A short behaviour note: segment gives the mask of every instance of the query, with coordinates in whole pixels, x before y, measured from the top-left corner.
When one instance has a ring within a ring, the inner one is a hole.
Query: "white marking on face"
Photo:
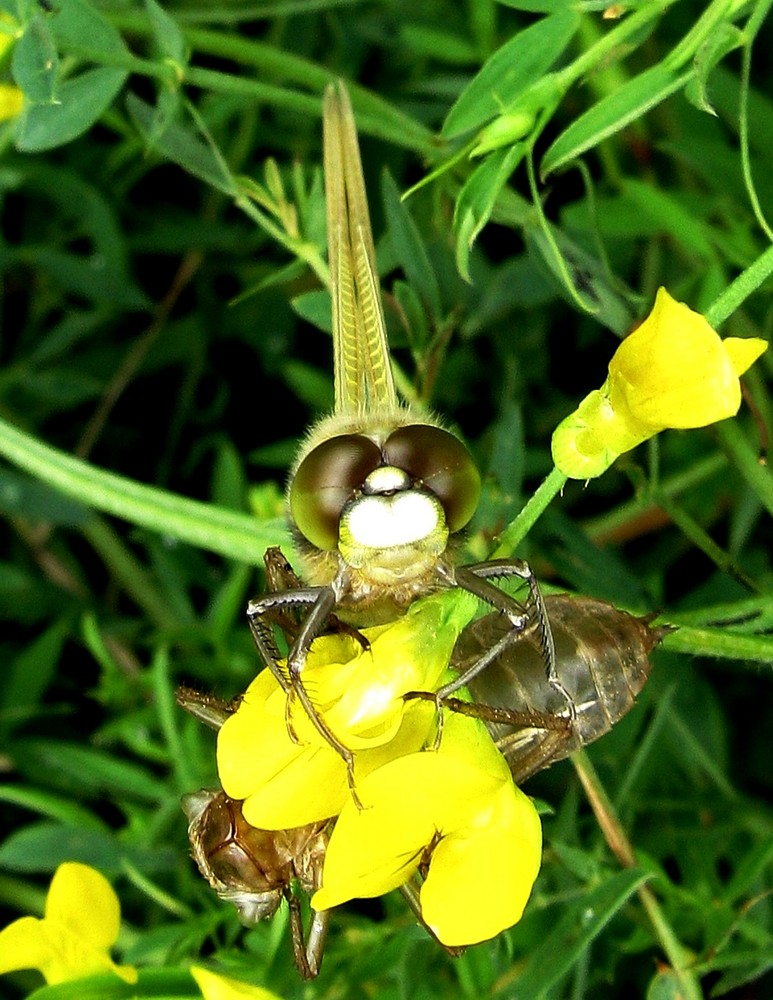
[[[389,548],[417,542],[431,535],[438,528],[438,513],[436,501],[424,493],[409,491],[389,496],[365,496],[354,502],[347,516],[347,529],[356,544],[373,548]]]

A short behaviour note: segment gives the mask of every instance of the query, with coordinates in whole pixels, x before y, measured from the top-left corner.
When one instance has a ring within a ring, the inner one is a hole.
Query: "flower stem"
[[[567,477],[554,467],[550,473],[527,502],[519,513],[502,532],[498,537],[496,546],[492,554],[492,558],[507,557],[513,553],[522,539],[526,536],[533,525],[542,514],[549,504],[562,489],[566,482]]]
[[[732,282],[715,301],[706,313],[706,318],[710,325],[716,328],[722,324],[773,272],[773,247],[768,247],[756,260],[739,275]]]
[[[623,867],[636,867],[636,859],[632,847],[613,805],[601,783],[585,751],[581,750],[573,754],[571,759],[608,845]],[[693,957],[679,940],[667,920],[654,894],[648,886],[642,886],[637,890],[639,897],[678,980],[683,1000],[701,1000],[703,995],[699,984],[689,966]]]

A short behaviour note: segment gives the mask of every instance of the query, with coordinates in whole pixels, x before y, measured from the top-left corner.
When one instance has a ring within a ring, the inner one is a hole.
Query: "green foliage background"
[[[663,435],[587,486],[572,482],[533,527],[521,548],[543,581],[677,622],[635,711],[587,754],[636,852],[637,867],[620,869],[567,762],[532,780],[527,790],[545,803],[545,864],[522,924],[454,961],[430,941],[396,897],[335,912],[323,973],[314,984],[296,981],[283,915],[246,933],[191,867],[179,795],[215,781],[213,737],[173,705],[174,685],[184,680],[227,697],[245,689],[258,667],[244,618],[245,601],[264,587],[257,566],[265,546],[284,542],[282,491],[285,472],[304,427],[333,404],[319,140],[322,90],[329,80],[347,79],[358,118],[390,331],[403,394],[426,401],[463,430],[486,476],[484,498],[468,547],[480,559],[550,469],[552,429],[603,376],[617,339],[645,314],[658,287],[723,321],[722,334],[771,336],[773,141],[770,2],[651,0],[606,4],[592,0],[266,0],[262,3],[131,0],[1,0],[12,38],[0,70],[26,94],[25,112],[0,126],[0,310],[0,505],[4,516],[0,582],[2,612],[0,904],[6,921],[41,910],[49,875],[64,858],[89,861],[113,879],[123,904],[122,957],[143,970],[135,993],[116,981],[39,990],[38,997],[194,996],[187,964],[201,954],[216,967],[291,997],[768,997],[773,992],[772,627],[773,482],[764,460],[773,427],[770,353],[745,378],[748,406],[719,428]],[[25,996],[41,984],[36,973],[3,977],[11,996]],[[496,859],[486,858],[480,876],[496,878]],[[405,201],[399,195],[433,174]]]

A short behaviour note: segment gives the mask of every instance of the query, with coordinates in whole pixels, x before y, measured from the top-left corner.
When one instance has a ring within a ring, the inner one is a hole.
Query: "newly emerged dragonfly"
[[[335,410],[311,429],[293,465],[288,490],[288,507],[304,585],[250,601],[247,613],[257,649],[286,692],[298,699],[320,733],[343,757],[353,784],[353,757],[316,709],[303,683],[304,666],[312,640],[322,632],[331,613],[358,628],[395,619],[419,596],[440,588],[459,587],[469,591],[502,613],[507,626],[495,645],[451,684],[436,693],[440,703],[527,630],[537,633],[549,684],[562,694],[544,602],[529,565],[520,560],[498,560],[459,567],[454,561],[460,537],[475,512],[480,494],[480,476],[465,445],[428,413],[398,401],[392,373],[354,117],[346,88],[341,84],[328,86],[324,98],[324,168],[333,319]],[[282,609],[303,609],[304,617],[283,668],[279,666],[269,622]],[[528,601],[520,604],[490,581],[513,576],[521,578],[528,587]]]
[[[517,784],[605,734],[628,713],[651,672],[650,653],[672,627],[650,625],[648,619],[632,616],[607,602],[590,598],[557,595],[544,598],[555,646],[557,672],[574,711],[570,713],[563,697],[546,680],[542,648],[534,635],[525,634],[490,661],[486,669],[467,682],[473,703],[447,698],[445,707],[483,719],[509,764]],[[509,622],[499,613],[490,613],[467,626],[457,641],[451,663],[461,677],[509,632]]]

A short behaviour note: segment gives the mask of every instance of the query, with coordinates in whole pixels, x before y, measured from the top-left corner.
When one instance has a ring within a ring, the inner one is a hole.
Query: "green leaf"
[[[406,206],[401,200],[398,190],[390,174],[386,170],[382,176],[382,193],[386,216],[389,237],[394,255],[401,265],[409,282],[421,297],[427,310],[435,321],[439,321],[441,314],[440,293],[436,277],[429,260],[424,243],[414,222]]]
[[[507,994],[500,992],[498,996],[533,998],[542,996],[559,982],[583,956],[607,924],[649,876],[637,868],[610,875],[603,883],[590,890],[583,892],[579,902],[572,906],[565,907],[553,929],[530,954],[521,973],[510,987]]]
[[[162,56],[181,67],[185,64],[187,48],[184,37],[176,21],[154,0],[145,0],[145,6],[148,13],[153,30],[154,38]]]
[[[513,103],[518,96],[547,72],[568,45],[579,25],[579,16],[568,10],[542,19],[518,33],[492,55],[461,94],[449,112],[440,134],[447,139],[480,126]]]
[[[429,342],[429,332],[425,309],[413,285],[397,279],[392,286],[392,294],[397,302],[403,315],[407,331],[408,342],[413,350],[417,352],[424,352]]]
[[[148,997],[157,1000],[176,1000],[181,997],[187,1000],[201,1000],[201,993],[192,978],[188,968],[138,968],[138,982],[130,985],[112,973],[100,974],[49,986],[44,986],[29,995],[28,1000],[143,1000]]]
[[[548,223],[546,229],[532,224],[524,230],[530,254],[554,277],[561,292],[574,303],[592,313],[595,319],[621,337],[630,327],[635,317],[631,304],[635,299],[633,293],[611,275],[603,262],[584,249],[581,245],[568,237],[563,230]]]
[[[683,1000],[684,994],[681,981],[673,969],[667,968],[658,971],[648,985],[646,996],[646,1000]]]
[[[0,419],[0,453],[13,463],[87,505],[225,556],[249,563],[261,564],[264,550],[270,545],[287,544],[288,537],[284,522],[260,522],[249,516],[178,496],[169,492],[140,484],[130,479],[107,472],[42,443]]]
[[[11,662],[4,665],[3,686],[0,690],[0,709],[3,715],[0,731],[4,731],[9,721],[12,725],[14,715],[22,716],[37,704],[46,690],[55,674],[67,632],[66,626],[61,621],[57,621],[21,651]]]
[[[506,149],[501,149],[488,156],[472,173],[464,185],[457,200],[453,222],[457,268],[466,281],[470,281],[469,268],[469,252],[478,235],[490,218],[500,192],[526,152],[526,143],[517,143]]]
[[[519,10],[540,13],[546,13],[550,14],[562,9],[569,10],[576,8],[576,0],[497,0],[501,5]]]
[[[299,401],[304,403],[310,408],[320,413],[331,411],[334,403],[333,390],[329,374],[304,362],[293,359],[289,359],[281,366],[282,376]]]
[[[692,70],[678,75],[659,64],[645,71],[625,84],[618,90],[608,95],[574,121],[554,142],[545,153],[540,166],[540,173],[543,178],[641,117],[683,86],[691,78]]]
[[[242,457],[230,440],[224,440],[217,445],[212,472],[212,482],[210,492],[214,503],[221,507],[236,510],[243,510],[247,486]]]
[[[417,55],[430,58],[446,64],[463,66],[478,62],[478,54],[474,46],[456,32],[449,31],[439,27],[435,28],[417,24],[407,24],[402,29],[400,35],[403,45]]]
[[[708,94],[708,84],[710,75],[715,68],[728,53],[745,44],[745,33],[736,26],[726,22],[721,22],[699,49],[694,59],[695,76],[687,84],[685,94],[692,104],[702,111],[716,115]]]
[[[238,187],[226,164],[210,145],[203,143],[193,131],[175,122],[170,121],[164,110],[151,106],[132,93],[127,96],[127,109],[135,125],[150,149],[176,163],[190,173],[224,193],[234,197],[239,193]]]
[[[37,15],[28,24],[22,36],[16,44],[13,53],[11,67],[14,80],[30,102],[46,104],[53,102],[59,71],[59,60],[54,41],[47,21]]]
[[[57,104],[33,105],[26,108],[18,120],[15,140],[16,148],[23,152],[38,152],[55,148],[70,142],[84,133],[97,121],[108,108],[123,85],[128,75],[124,70],[107,67],[98,67],[84,72],[78,76],[61,84],[57,91]]]
[[[0,801],[33,811],[68,826],[89,830],[106,830],[105,824],[89,810],[81,806],[69,797],[60,797],[51,792],[19,785],[1,784],[0,789]]]
[[[19,770],[26,774],[32,774],[39,781],[48,779],[59,786],[85,796],[100,797],[107,792],[112,796],[121,795],[140,801],[156,803],[166,797],[166,789],[156,776],[137,764],[120,759],[104,751],[74,743],[32,738],[14,742],[11,753]]]
[[[712,243],[713,231],[710,223],[693,212],[679,201],[678,193],[671,193],[653,185],[631,178],[624,182],[623,191],[633,202],[638,212],[656,222],[661,230],[669,234],[676,245],[681,245],[685,250],[702,258],[712,258],[716,255]]]
[[[291,304],[295,312],[302,318],[328,334],[332,334],[332,313],[331,294],[326,288],[300,294],[292,299]]]
[[[17,872],[42,872],[53,871],[63,860],[82,860],[101,870],[117,872],[120,865],[120,851],[114,836],[106,831],[97,831],[56,823],[42,822],[27,825],[18,829],[5,839],[0,847],[0,868]]]
[[[88,509],[73,499],[65,497],[58,491],[30,476],[5,468],[0,468],[0,512],[13,517],[23,516],[33,521],[44,521],[56,524],[72,526],[82,526],[90,515]]]
[[[94,62],[107,62],[111,58],[128,56],[129,51],[119,31],[93,6],[85,0],[65,0],[59,8],[56,15],[50,22],[60,49],[82,55]]]

